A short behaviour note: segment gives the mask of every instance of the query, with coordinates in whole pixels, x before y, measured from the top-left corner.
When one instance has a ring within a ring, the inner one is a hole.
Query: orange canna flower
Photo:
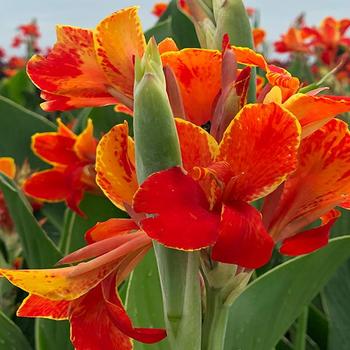
[[[89,120],[87,126],[80,135],[76,135],[58,119],[58,128],[57,132],[38,133],[32,136],[32,149],[35,154],[43,160],[53,166],[51,169],[46,170],[35,173],[26,180],[23,185],[23,190],[27,195],[40,200],[52,202],[66,201],[68,206],[82,216],[83,214],[78,206],[85,191],[94,191],[98,188],[94,179],[95,175],[94,168],[97,142],[93,135],[93,128],[92,121]]]
[[[264,30],[261,28],[253,28],[252,32],[253,34],[253,39],[255,48],[259,47],[265,40],[266,34],[265,30]]]
[[[145,41],[137,11],[137,7],[129,7],[116,12],[100,22],[97,27],[93,30],[69,26],[57,26],[57,42],[46,57],[36,55],[32,57],[27,66],[27,71],[34,84],[42,91],[41,97],[46,100],[41,106],[45,111],[64,110],[92,106],[100,106],[120,103],[132,109],[133,99],[134,69],[135,57],[141,57],[145,49]]]
[[[291,27],[286,33],[281,35],[281,39],[275,42],[274,44],[276,52],[282,53],[291,52],[311,53],[310,47],[311,43],[310,42],[310,32],[302,28]]]
[[[299,153],[299,162],[296,171],[288,177],[285,183],[266,199],[264,206],[264,222],[275,241],[282,242],[281,253],[289,255],[295,255],[306,254],[327,244],[329,237],[329,232],[332,225],[341,214],[333,208],[339,206],[350,209],[350,134],[347,124],[338,119],[334,119],[302,141]],[[301,230],[318,219],[322,219],[321,226],[301,232]]]
[[[157,17],[161,17],[167,9],[168,5],[169,4],[164,2],[160,2],[158,3],[157,3],[153,6],[152,13],[153,14]]]

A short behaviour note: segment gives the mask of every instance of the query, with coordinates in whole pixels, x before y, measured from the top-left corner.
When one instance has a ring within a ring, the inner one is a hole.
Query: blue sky
[[[107,15],[116,10],[123,7],[137,4],[141,5],[140,14],[145,29],[151,26],[155,19],[150,13],[153,3],[158,0],[138,0],[132,1],[120,0],[1,0],[0,23],[0,45],[8,49],[10,45],[11,39],[14,35],[16,26],[20,24],[29,22],[33,18],[37,18],[42,32],[41,46],[43,47],[52,45],[55,40],[55,24],[67,24],[85,27],[93,27],[103,18]],[[286,30],[293,19],[302,12],[306,12],[308,24],[317,24],[323,17],[330,15],[337,18],[350,17],[350,1],[346,0],[252,0],[245,0],[247,6],[252,6],[261,9],[262,25],[268,32],[268,40],[275,40],[281,32]]]

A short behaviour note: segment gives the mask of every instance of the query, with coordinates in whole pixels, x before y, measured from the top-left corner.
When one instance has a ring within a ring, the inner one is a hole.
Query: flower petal
[[[145,40],[138,15],[138,8],[134,6],[123,9],[114,13],[100,22],[95,31],[95,44],[98,60],[103,70],[111,85],[117,90],[128,97],[133,97],[134,73],[134,61],[135,57],[142,57],[145,47]]]
[[[200,249],[212,245],[216,240],[218,233],[219,215],[209,211],[209,205],[205,195],[198,183],[194,181],[191,177],[184,174],[181,168],[175,167],[152,175],[143,183],[135,194],[133,207],[136,212],[142,212],[153,216],[141,221],[141,227],[150,237],[169,247],[178,249],[189,250]]]
[[[93,41],[93,33],[91,30],[68,26],[57,26],[57,42],[47,57],[37,56],[33,56],[28,63],[27,70],[28,74],[36,86],[48,94],[43,93],[42,97],[49,100],[54,100],[54,96],[59,95],[58,100],[61,102],[43,104],[43,108],[48,111],[57,109],[62,110],[87,106],[104,105],[110,103],[114,103],[115,99],[106,91],[106,87],[107,81],[97,61]],[[79,100],[83,97],[83,101]]]
[[[80,158],[80,159],[89,161],[94,162],[96,157],[96,152],[97,142],[93,135],[93,127],[92,120],[88,119],[87,125],[85,129],[80,133],[76,140],[76,142],[74,146],[74,150],[76,153]]]
[[[59,320],[63,320],[68,319],[69,314],[68,314],[70,303],[69,301],[61,300],[57,301],[48,299],[32,294],[25,298],[20,307],[17,311],[17,316],[22,317],[37,317],[51,319]]]
[[[212,115],[214,101],[220,90],[221,84],[221,64],[222,56],[220,51],[199,49],[186,49],[176,52],[169,52],[162,55],[163,66],[168,66],[172,69],[177,79],[181,92],[187,120],[199,125],[204,124],[211,119]],[[205,86],[205,92],[202,90]]]
[[[133,196],[138,187],[135,169],[134,142],[128,135],[128,126],[126,122],[113,127],[107,134],[105,134],[99,143],[97,149],[96,170],[97,174],[96,181],[108,198],[120,209],[125,210],[124,203],[131,204]]]
[[[275,103],[265,104],[247,105],[236,116],[227,129],[219,146],[220,151],[216,161],[224,161],[230,164],[231,179],[226,189],[226,197],[249,202],[262,197],[273,191],[279,184],[283,182],[288,174],[295,170],[297,163],[297,155],[300,139],[300,125],[292,114]]]
[[[279,202],[275,204],[275,210],[270,223],[269,229],[275,239],[282,240],[293,235],[328,211],[350,198],[350,135],[347,124],[337,119],[333,119],[324,126],[302,141],[299,154],[299,165],[297,169],[286,181]]]
[[[330,231],[333,225],[341,214],[338,210],[331,210],[328,214],[321,218],[322,222],[321,226],[305,231],[304,231],[284,240],[281,245],[280,252],[285,255],[292,256],[297,256],[310,253],[327,245],[329,239]]]
[[[14,159],[10,157],[0,157],[0,172],[4,173],[4,174],[13,179],[15,177],[16,171],[16,165]]]
[[[65,200],[70,193],[70,188],[67,181],[65,174],[61,170],[51,169],[36,173],[35,173],[28,178],[23,185],[23,189],[26,194],[32,197],[43,200],[56,202]]]
[[[297,117],[303,129],[302,136],[305,137],[321,127],[334,117],[339,114],[350,111],[350,98],[346,97],[332,96],[313,96],[299,93],[292,96],[282,105]]]
[[[261,219],[261,215],[255,208],[248,204],[241,201],[235,201],[223,206],[219,231],[219,237],[212,251],[212,258],[217,261],[231,264],[235,264],[244,267],[254,269],[262,266],[270,260],[274,245],[273,240],[264,227]]]
[[[158,49],[160,54],[171,51],[177,51],[179,50],[175,42],[172,38],[168,37],[164,39],[158,44]]]
[[[176,126],[180,143],[183,166],[188,171],[195,167],[204,167],[209,166],[213,162],[218,151],[218,145],[215,139],[202,128],[182,119],[176,119]]]
[[[86,240],[89,244],[103,240],[123,234],[128,233],[131,231],[138,229],[138,225],[131,219],[127,219],[113,218],[115,219],[110,219],[104,222],[99,222],[94,226],[86,232],[85,237]]]

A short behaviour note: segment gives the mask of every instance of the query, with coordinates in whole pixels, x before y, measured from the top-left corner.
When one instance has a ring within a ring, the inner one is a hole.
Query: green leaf
[[[0,311],[0,350],[31,350],[31,346],[18,326],[14,323],[6,316]]]
[[[20,237],[25,258],[30,268],[45,268],[50,267],[56,263],[62,256],[59,251],[40,226],[32,213],[30,204],[29,203],[13,181],[2,174],[0,174],[0,189],[3,193],[11,216],[15,224],[16,230]]]
[[[97,222],[101,222],[116,217],[126,217],[126,214],[113,205],[106,197],[86,193],[80,205],[80,207],[87,217],[81,217],[68,209],[65,214],[64,226],[60,244],[60,249],[64,255],[80,248],[85,245],[84,235],[87,230],[94,226]]]
[[[35,132],[56,131],[56,126],[40,115],[30,111],[10,100],[0,95],[0,156],[10,156],[15,158],[17,164],[22,164],[27,159],[28,159],[32,167],[41,167],[45,164],[32,153],[30,146],[31,144],[31,137]]]
[[[172,37],[173,36],[172,29],[172,21],[171,17],[168,17],[167,19],[161,22],[158,22],[156,25],[145,32],[145,36],[147,41],[152,37],[154,37],[158,43],[168,37]]]
[[[329,337],[328,346],[329,350],[346,350],[350,349],[350,306],[349,302],[344,302],[349,299],[350,291],[350,259],[345,264],[340,267],[326,286],[323,295],[323,301],[324,301],[329,319]],[[350,225],[349,224],[350,214],[347,210],[342,210],[342,215],[335,225],[333,231],[335,236],[343,235],[347,232],[349,232]]]
[[[146,255],[146,256],[133,272],[129,280],[126,301],[126,309],[133,322],[134,325],[138,327],[151,327],[164,328],[164,316],[162,302],[162,295],[160,285],[158,270],[153,249]],[[143,344],[138,342],[134,342],[134,346],[135,350],[145,350],[149,349],[156,350],[169,350],[169,345],[166,339],[161,342],[151,345]]]
[[[36,350],[67,350],[74,349],[70,341],[70,330],[68,321],[58,321],[46,319],[36,319],[35,330],[35,336]]]
[[[319,292],[339,266],[343,264],[350,255],[350,237],[341,237],[330,241],[328,246],[312,254],[296,258],[284,263],[258,278],[237,298],[230,311],[230,315],[225,346],[225,350],[236,350],[240,349],[249,350],[271,350],[283,336],[293,322],[302,312],[304,308]]]

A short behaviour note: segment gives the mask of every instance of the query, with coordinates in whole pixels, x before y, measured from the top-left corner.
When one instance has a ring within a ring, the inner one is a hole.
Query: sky
[[[67,24],[90,28],[95,26],[104,17],[120,8],[137,4],[141,6],[140,13],[144,29],[149,28],[157,19],[150,13],[153,5],[157,0],[135,0],[131,1],[125,0],[0,0],[1,4],[0,19],[0,45],[12,53],[10,46],[11,40],[15,33],[15,28],[20,24],[27,23],[35,17],[38,21],[41,29],[42,37],[40,43],[42,48],[50,46],[55,42],[55,24]],[[267,30],[269,42],[276,40],[282,32],[286,30],[295,17],[302,12],[307,13],[307,22],[311,25],[319,23],[322,18],[329,15],[339,18],[350,17],[350,1],[344,0],[245,0],[246,5],[258,8],[261,12],[261,24]]]

